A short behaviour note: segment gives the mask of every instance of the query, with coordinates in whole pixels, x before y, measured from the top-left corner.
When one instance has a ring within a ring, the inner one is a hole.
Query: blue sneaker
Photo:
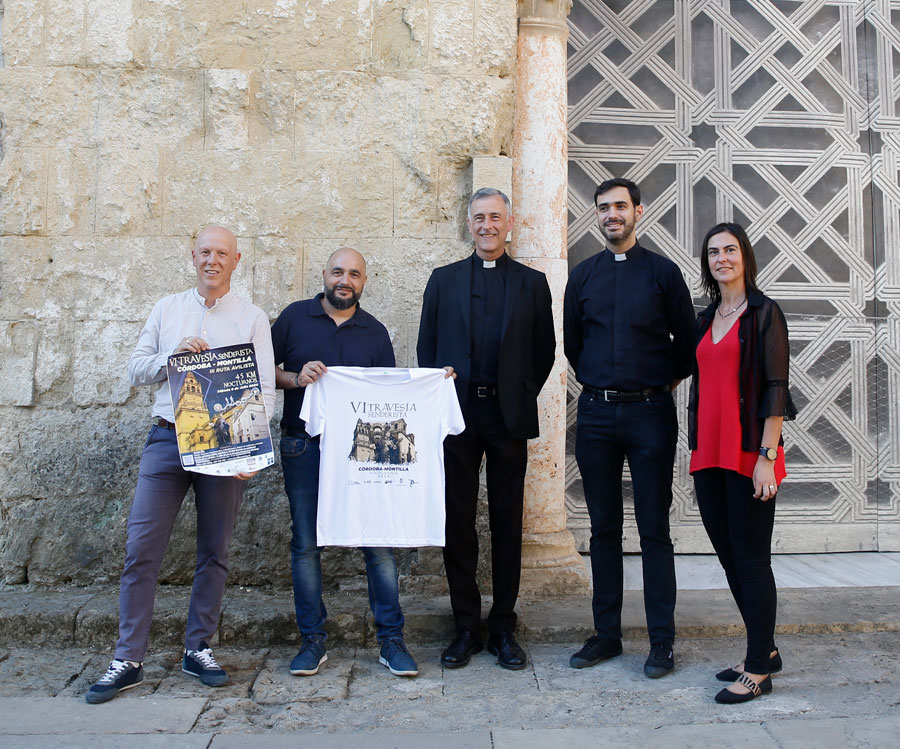
[[[381,646],[379,662],[388,668],[393,675],[400,676],[413,677],[418,675],[417,665],[408,651],[402,638],[391,638],[384,641]]]
[[[119,660],[113,660],[105,673],[89,690],[85,695],[86,702],[90,704],[100,704],[111,700],[116,697],[119,692],[135,687],[143,683],[144,677],[142,665],[135,666],[128,662]]]
[[[302,646],[290,664],[290,671],[291,675],[306,676],[317,674],[320,665],[327,660],[324,635],[311,635],[304,638]]]
[[[215,687],[221,686],[227,683],[229,678],[226,672],[217,664],[211,650],[206,642],[201,642],[198,650],[185,650],[183,660],[182,671],[187,674],[198,678],[204,685]]]

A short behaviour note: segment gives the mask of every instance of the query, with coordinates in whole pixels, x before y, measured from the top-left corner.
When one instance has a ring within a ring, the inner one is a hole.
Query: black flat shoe
[[[527,659],[525,652],[517,642],[512,632],[506,631],[490,636],[487,647],[489,652],[498,657],[497,663],[504,668],[511,670],[520,670],[526,667]]]
[[[462,667],[468,664],[472,655],[478,653],[484,648],[480,637],[477,633],[466,630],[461,630],[450,644],[443,652],[439,660],[443,666],[449,668],[457,668]]]
[[[737,671],[732,668],[728,668],[715,674],[715,678],[724,682],[736,682],[742,673]],[[769,668],[769,674],[779,673],[783,667],[782,659],[776,647],[775,649],[775,655],[770,657]]]
[[[758,684],[745,674],[741,674],[735,682],[742,685],[751,691],[741,694],[735,693],[724,687],[715,697],[715,701],[721,704],[736,704],[746,702],[754,699],[764,694],[769,694],[772,690],[772,684],[771,677],[767,676],[763,681]]]

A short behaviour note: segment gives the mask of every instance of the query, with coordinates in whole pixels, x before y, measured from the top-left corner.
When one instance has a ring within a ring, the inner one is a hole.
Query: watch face
[[[778,453],[776,449],[771,448],[767,448],[765,452],[767,459],[771,461],[775,461],[778,457]]]

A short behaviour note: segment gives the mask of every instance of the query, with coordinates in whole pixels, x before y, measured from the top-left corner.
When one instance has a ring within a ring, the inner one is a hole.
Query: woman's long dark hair
[[[712,227],[707,233],[702,244],[700,260],[701,279],[704,290],[711,300],[717,304],[721,302],[721,294],[718,283],[714,278],[710,269],[707,255],[709,240],[718,233],[731,233],[738,241],[743,261],[745,290],[756,289],[757,265],[754,252],[752,246],[744,228],[736,223],[722,222]]]

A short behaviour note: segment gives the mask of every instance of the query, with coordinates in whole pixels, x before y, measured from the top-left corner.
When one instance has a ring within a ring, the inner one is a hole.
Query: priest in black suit
[[[515,605],[520,582],[524,482],[527,463],[527,440],[539,435],[537,397],[554,364],[556,345],[549,287],[544,274],[519,263],[505,253],[505,240],[513,222],[509,198],[497,189],[483,188],[474,193],[469,202],[468,226],[475,243],[475,252],[468,258],[434,270],[425,289],[417,349],[419,367],[445,367],[456,376],[455,384],[467,428],[461,434],[447,437],[444,444],[446,484],[446,542],[444,556],[457,635],[440,657],[444,667],[462,667],[483,647],[480,634],[481,598],[476,579],[478,540],[475,526],[480,464],[485,454],[492,555],[493,604],[488,617],[488,649],[503,667],[516,670],[526,667],[526,655],[513,636],[516,623]]]

